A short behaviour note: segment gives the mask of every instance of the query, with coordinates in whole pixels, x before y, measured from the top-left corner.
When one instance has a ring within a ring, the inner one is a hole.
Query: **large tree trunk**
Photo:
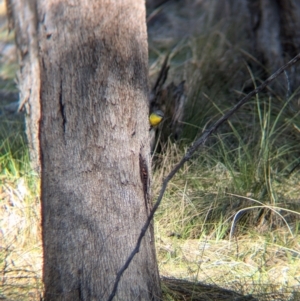
[[[106,300],[111,292],[117,273],[134,247],[141,228],[147,217],[149,209],[149,174],[145,175],[150,169],[149,131],[148,118],[147,47],[144,4],[142,0],[113,1],[97,0],[87,2],[76,0],[72,1],[54,0],[11,0],[11,16],[14,20],[17,40],[24,36],[22,44],[18,43],[22,69],[21,89],[27,91],[38,91],[29,97],[36,105],[41,104],[40,137],[42,176],[42,222],[43,232],[45,300]],[[159,279],[154,247],[153,230],[147,232],[139,253],[121,279],[115,300],[160,300]],[[32,75],[36,81],[23,82],[32,62],[36,62],[38,71]]]

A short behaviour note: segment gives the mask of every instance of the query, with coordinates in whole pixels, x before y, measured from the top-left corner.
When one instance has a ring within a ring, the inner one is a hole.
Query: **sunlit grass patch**
[[[234,290],[244,295],[252,294],[260,299],[258,300],[291,300],[287,297],[300,290],[299,289],[299,273],[300,259],[299,252],[271,242],[267,242],[263,236],[258,236],[254,237],[248,236],[244,236],[232,241],[224,240],[212,240],[203,238],[198,240],[182,240],[175,238],[161,238],[157,244],[160,271],[162,275],[182,279],[188,279],[195,282],[199,281],[206,284],[213,284],[225,288]],[[272,299],[271,294],[277,295],[283,293],[280,299]]]
[[[232,120],[228,121],[174,178],[170,184],[156,217],[157,246],[160,270],[162,275],[217,285],[226,288],[235,290],[245,295],[252,294],[260,300],[298,300],[300,275],[299,216],[300,212],[299,199],[300,180],[299,169],[299,153],[298,148],[299,140],[292,125],[299,122],[299,115],[288,111],[288,103],[281,106],[272,102],[272,98],[257,98],[247,105],[247,114],[241,109]],[[159,166],[154,174],[154,193],[158,191],[157,180],[164,178],[174,165],[173,157],[182,157],[186,151],[170,142],[166,147],[162,159],[154,161]],[[200,130],[197,137],[201,136]]]
[[[1,279],[1,296],[13,300],[37,300],[37,295],[41,289],[41,267],[42,261],[40,215],[40,206],[38,194],[39,187],[37,178],[31,175],[22,174],[22,170],[18,170],[18,175],[15,174],[16,170],[10,171],[6,168],[6,172],[0,176],[0,213],[1,217],[0,221],[1,235],[0,263]],[[15,166],[18,164],[10,164]]]

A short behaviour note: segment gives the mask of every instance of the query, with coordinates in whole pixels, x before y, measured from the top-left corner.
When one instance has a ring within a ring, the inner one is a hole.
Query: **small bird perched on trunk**
[[[164,117],[164,113],[160,110],[156,110],[152,112],[149,117],[149,120],[151,127],[150,129],[160,124]]]
[[[156,135],[156,128],[162,121],[164,117],[164,114],[162,110],[156,109],[151,113],[149,117],[150,129],[149,128],[150,142],[151,150],[153,151],[155,147]]]

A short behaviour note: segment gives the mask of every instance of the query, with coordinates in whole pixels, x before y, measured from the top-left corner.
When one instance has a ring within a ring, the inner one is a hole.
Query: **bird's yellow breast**
[[[149,116],[149,121],[151,126],[156,126],[161,122],[163,117],[161,116],[160,116],[154,112]]]

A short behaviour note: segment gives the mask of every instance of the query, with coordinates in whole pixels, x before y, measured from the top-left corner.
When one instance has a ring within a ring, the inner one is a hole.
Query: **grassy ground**
[[[155,218],[156,244],[161,276],[188,280],[191,282],[163,280],[164,300],[222,300],[239,300],[225,291],[217,292],[217,287],[234,290],[244,295],[252,295],[259,300],[300,300],[299,192],[300,188],[299,158],[300,120],[298,111],[294,109],[295,94],[284,97],[270,91],[254,98],[224,125],[176,176],[170,184]],[[178,7],[170,6],[167,11],[174,16],[153,14],[150,21],[155,23],[149,29],[150,76],[154,81],[167,50],[172,49],[170,57],[171,70],[169,80],[186,80],[188,104],[186,109],[182,139],[177,143],[168,140],[163,153],[159,153],[153,176],[153,196],[157,195],[162,180],[183,155],[189,144],[251,88],[259,84],[261,74],[252,68],[252,58],[242,39],[223,21],[213,23],[210,18],[196,17],[201,29],[187,37],[179,31],[186,16],[178,14]],[[39,300],[42,289],[41,278],[42,251],[41,246],[39,179],[30,169],[22,114],[5,114],[0,115],[0,269],[1,273],[0,297],[9,300]],[[15,60],[9,61],[2,50],[0,77],[1,111],[10,101],[9,97],[17,90],[14,84]],[[11,45],[12,38],[3,27],[0,38],[4,45]],[[155,21],[155,17],[165,24],[171,20],[175,25],[162,27]],[[199,290],[210,294],[199,297]],[[170,33],[169,28],[176,30],[176,34]],[[197,281],[201,281],[200,290]],[[158,27],[159,35],[154,29]]]
[[[299,163],[299,111],[295,106],[298,91],[281,94],[272,87],[266,92],[255,97],[240,109],[208,142],[171,182],[156,217],[157,248],[161,275],[198,281],[234,290],[246,295],[251,294],[260,300],[300,300],[299,195],[300,184]],[[165,5],[161,11],[152,13],[151,20],[154,24],[150,30],[150,73],[154,81],[166,52],[166,40],[171,51],[170,57],[171,71],[170,81],[186,80],[188,102],[185,115],[184,133],[180,144],[169,141],[158,161],[160,166],[154,172],[154,195],[158,193],[162,180],[183,155],[187,146],[243,96],[261,83],[261,69],[254,67],[257,62],[238,27],[223,19],[213,21],[213,16],[201,15],[201,11],[178,10],[179,2]],[[187,21],[189,25],[198,31],[186,37],[189,32],[185,25]],[[181,27],[186,31],[182,36],[173,34],[172,30],[180,31]],[[172,40],[163,37],[177,37]]]
[[[238,291],[243,294],[250,294],[261,297],[259,300],[298,300],[292,298],[292,292],[298,292],[299,288],[300,275],[299,271],[300,263],[298,210],[293,209],[297,200],[296,196],[299,189],[299,176],[295,175],[279,184],[275,183],[271,187],[274,194],[281,196],[273,200],[264,195],[263,199],[248,195],[255,193],[241,185],[241,181],[236,181],[232,172],[226,168],[224,163],[209,167],[201,167],[197,161],[184,169],[171,184],[156,217],[156,226],[157,248],[161,275],[198,281],[219,286]],[[273,292],[281,292],[279,299],[274,298]],[[162,175],[156,177],[156,183]],[[286,186],[291,187],[289,191]]]

